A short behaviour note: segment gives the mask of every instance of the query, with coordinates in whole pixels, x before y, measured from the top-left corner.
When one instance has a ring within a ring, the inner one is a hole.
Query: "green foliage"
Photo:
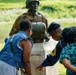
[[[71,17],[75,18],[76,16],[75,11],[76,13],[76,1],[48,1],[47,5],[46,2],[47,1],[41,1],[40,8],[39,6],[39,11],[43,11],[41,12],[45,14],[43,15],[50,16],[52,18],[63,18],[61,17],[67,18]],[[49,14],[48,15],[48,13],[49,13]]]
[[[65,0],[67,1],[63,0],[57,0],[51,1],[53,0],[49,1],[51,0],[41,0],[40,3],[38,11],[43,13],[45,16],[49,18],[49,17],[52,18],[71,18],[69,17],[74,18],[76,17],[76,1],[75,0],[71,1],[73,0]],[[0,0],[0,9],[4,10],[7,9],[20,8],[25,8],[25,0]]]
[[[25,3],[21,2],[22,3],[0,3],[0,9],[3,10],[11,9],[16,8],[24,8],[25,7]]]
[[[25,0],[0,0],[0,9],[3,10],[15,8],[24,8],[25,6]]]
[[[15,3],[18,2],[16,3],[21,2],[25,2],[25,0],[0,0],[0,2],[9,3]]]

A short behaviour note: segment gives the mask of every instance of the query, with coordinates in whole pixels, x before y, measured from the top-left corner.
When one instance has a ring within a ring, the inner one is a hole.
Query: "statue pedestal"
[[[43,61],[46,57],[48,53],[49,54],[54,48],[56,43],[53,41],[48,41],[50,42],[38,43],[34,44],[32,49],[31,58],[31,63],[32,75],[58,75],[58,70],[57,63],[53,66],[46,67],[46,70],[42,72],[35,70],[35,68],[39,66]]]

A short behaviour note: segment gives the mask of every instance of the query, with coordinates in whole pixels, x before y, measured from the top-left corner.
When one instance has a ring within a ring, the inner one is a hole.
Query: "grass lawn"
[[[48,17],[53,18],[64,18],[62,17],[67,18],[71,18],[69,17],[74,18],[76,17],[76,1],[74,0],[62,0],[64,1],[60,0],[52,0],[54,1],[50,0],[52,1],[48,0],[40,0],[40,4],[38,8],[38,11],[41,12],[48,18]],[[3,10],[17,8],[24,8],[26,4],[25,1],[26,0],[0,0],[0,9]],[[47,2],[48,2],[48,3],[47,4]]]
[[[25,5],[22,1],[21,3],[0,3],[0,9],[2,10],[15,8],[24,8],[24,4]]]
[[[11,23],[6,22],[8,23],[4,22],[4,23],[0,23],[0,27],[1,25],[0,30],[0,45],[2,43],[3,44],[4,43],[4,39],[7,37],[8,37],[10,31],[12,26],[11,27],[12,23]]]
[[[66,75],[66,70],[64,66],[60,63],[58,61],[58,69],[59,75]]]
[[[3,48],[4,44],[0,44],[0,52],[2,48]]]

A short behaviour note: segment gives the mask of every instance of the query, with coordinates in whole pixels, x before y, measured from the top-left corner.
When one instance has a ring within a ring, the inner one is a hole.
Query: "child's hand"
[[[25,69],[23,68],[20,70],[24,73],[25,73]]]
[[[45,70],[45,67],[40,65],[40,66],[37,67],[36,70],[43,71]]]

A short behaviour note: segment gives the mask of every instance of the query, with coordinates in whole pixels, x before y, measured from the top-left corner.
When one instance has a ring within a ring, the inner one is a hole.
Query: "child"
[[[66,75],[76,75],[76,27],[68,27],[70,28],[66,28],[62,31],[62,35],[64,40],[67,44],[68,45],[64,48],[63,49],[61,52],[60,57],[60,63],[62,63],[65,67],[67,70],[66,71]]]

